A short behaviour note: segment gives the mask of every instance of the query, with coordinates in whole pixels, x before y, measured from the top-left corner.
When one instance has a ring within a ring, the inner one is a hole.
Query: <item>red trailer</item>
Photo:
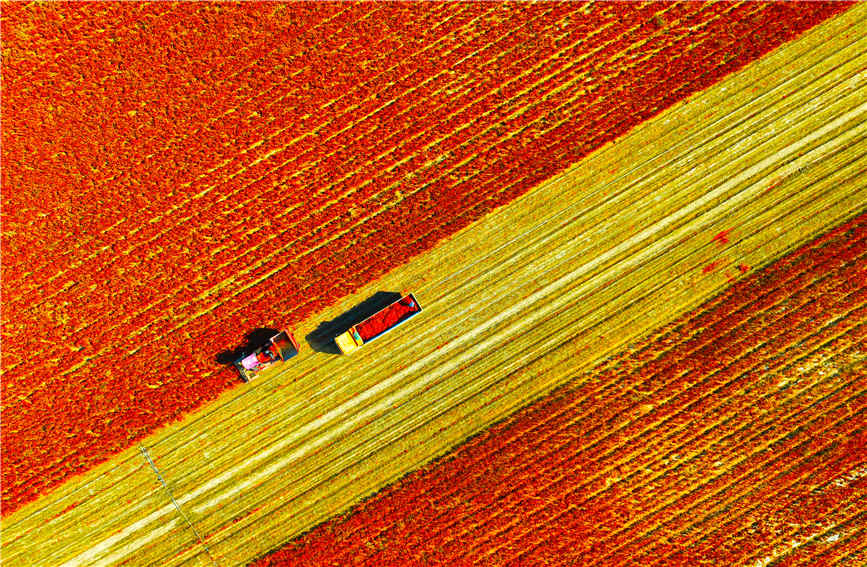
[[[342,353],[347,354],[393,329],[419,313],[422,309],[412,294],[407,295],[391,304],[363,321],[353,326],[348,330],[335,338],[335,342]]]

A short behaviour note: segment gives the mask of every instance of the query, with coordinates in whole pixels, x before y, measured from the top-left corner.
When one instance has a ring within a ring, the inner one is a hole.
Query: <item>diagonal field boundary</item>
[[[144,445],[160,479],[138,450],[129,451],[3,519],[4,565],[235,565],[244,563],[341,511],[555,387],[569,376],[551,370],[568,358],[573,374],[712,296],[746,270],[763,265],[865,209],[867,86],[867,6],[858,5],[708,90],[646,122],[625,137],[297,328],[300,337],[378,291],[413,290],[426,312],[348,358],[307,350],[279,371],[230,391],[205,409],[147,439]],[[165,501],[168,490],[178,506]]]

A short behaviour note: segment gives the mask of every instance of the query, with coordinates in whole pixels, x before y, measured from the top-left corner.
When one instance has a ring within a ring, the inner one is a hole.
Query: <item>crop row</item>
[[[257,565],[342,564],[352,557],[359,564],[390,564],[411,548],[434,562],[510,564],[560,564],[576,558],[583,564],[693,564],[698,557],[739,564],[824,525],[826,531],[853,518],[866,483],[856,472],[865,438],[863,365],[852,367],[866,334],[867,294],[859,284],[867,277],[867,216],[826,238],[737,284],[737,290],[687,316],[638,350],[607,362],[602,373],[577,382],[492,429],[447,458],[400,481],[347,516],[327,522]]]
[[[260,10],[230,9],[207,21],[196,21],[196,16],[212,12],[211,8],[170,10],[164,15],[152,10],[117,10],[108,17],[115,35],[67,37],[68,30],[40,29],[46,36],[40,50],[10,61],[11,81],[20,80],[22,89],[13,90],[7,109],[31,127],[12,143],[38,147],[69,133],[62,146],[77,150],[73,154],[83,169],[99,169],[92,182],[105,197],[103,206],[113,207],[102,216],[110,221],[135,222],[136,218],[127,219],[129,191],[117,193],[133,184],[151,188],[170,187],[166,192],[150,191],[135,203],[145,205],[173,198],[180,173],[199,174],[216,165],[224,156],[210,152],[203,164],[194,159],[196,146],[206,138],[188,137],[205,130],[216,136],[221,125],[233,126],[230,111],[254,111],[239,105],[252,97],[245,91],[262,92],[274,84],[290,84],[275,64],[281,56],[292,71],[306,49],[319,48],[330,38],[353,37],[350,28],[359,21],[358,11],[319,7],[305,9],[291,18],[276,17]],[[132,120],[114,110],[112,103],[144,103]],[[10,196],[24,207],[21,216],[29,222],[42,222],[28,211],[28,193],[16,193]],[[40,120],[39,106],[51,105],[60,110],[52,123]],[[106,132],[100,120],[117,122],[118,129],[127,126],[132,132]],[[63,194],[46,195],[49,206],[63,203]],[[87,224],[73,230],[98,234],[99,226]],[[59,86],[50,79],[57,75],[70,77],[69,85]],[[135,152],[123,151],[131,133],[135,134]],[[39,155],[41,164],[50,167],[55,161]],[[96,27],[104,27],[97,12],[92,20]],[[80,84],[79,90],[67,92],[61,88]],[[20,25],[34,14],[22,13]],[[186,166],[183,172],[173,169],[178,162]],[[426,23],[425,12],[419,11],[420,23]],[[30,261],[39,254],[24,252]],[[198,95],[215,98],[204,103]],[[33,45],[39,45],[39,36],[32,37]],[[134,91],[138,100],[123,94]],[[162,116],[172,110],[180,116]],[[64,176],[68,171],[46,172]],[[118,29],[118,21],[129,24]],[[80,234],[85,241],[93,235]],[[90,189],[91,183],[77,189]],[[34,86],[44,91],[31,92]],[[339,12],[334,20],[326,18]]]
[[[117,41],[99,39],[107,59],[94,66],[81,66],[60,48],[54,63],[24,58],[11,70],[31,70],[46,79],[22,94],[77,109],[71,116],[52,110],[52,119],[15,140],[3,157],[16,190],[4,234],[4,299],[12,308],[4,313],[4,514],[46,489],[110,456],[160,425],[205,402],[235,382],[231,371],[216,372],[201,343],[231,348],[241,341],[241,329],[294,322],[328,305],[528,189],[659,110],[751,60],[842,8],[816,4],[805,7],[720,5],[653,6],[634,10],[613,5],[597,8],[590,25],[579,17],[576,5],[535,7],[512,17],[485,4],[433,6],[418,15],[419,31],[392,33],[364,13],[318,8],[298,20],[302,40],[282,50],[263,40],[232,55],[240,65],[216,65],[212,76],[195,67],[178,67],[169,84],[152,86],[165,114],[155,122],[166,130],[114,124],[128,110],[108,104],[89,89],[106,88],[118,100],[127,100],[129,86],[106,74],[126,48],[130,75],[144,80],[162,66],[134,56],[136,43],[115,29]],[[47,194],[29,171],[49,158],[46,142],[55,130],[67,132],[75,167],[43,170],[58,181],[58,192]],[[181,34],[178,12],[158,16],[147,9],[125,27],[136,36]],[[299,93],[332,57],[351,46],[356,66],[324,77],[330,81],[314,93]],[[81,72],[79,95],[46,85],[59,64]],[[209,75],[219,95],[207,109],[190,103],[197,92],[190,80]],[[393,47],[391,60],[352,35],[357,20]],[[776,31],[766,42],[743,46],[740,36],[758,26]],[[33,117],[31,107],[14,98],[8,104],[14,124]],[[72,54],[99,32],[79,19]],[[226,46],[212,46],[203,60],[222,61]],[[201,13],[203,29],[224,16]],[[117,146],[141,139],[134,154]],[[407,15],[396,7],[386,8],[395,20]],[[297,78],[268,86],[281,73]],[[57,399],[65,400],[62,417],[55,412]],[[191,147],[204,148],[202,155],[186,156]],[[35,212],[33,194],[47,213]],[[741,55],[727,58],[736,44]]]
[[[339,108],[326,111],[318,110],[316,123],[299,123],[288,103],[281,104],[266,114],[262,108],[263,103],[273,101],[243,100],[229,115],[212,122],[207,132],[197,134],[195,130],[186,139],[173,141],[181,144],[181,148],[204,148],[207,155],[211,156],[210,160],[202,165],[211,168],[218,165],[228,157],[236,170],[272,150],[268,145],[248,157],[244,150],[255,143],[270,139],[275,130],[287,136],[283,141],[316,131],[310,138],[323,138],[322,125],[336,124],[338,129],[343,128],[345,121],[357,120],[360,114]],[[310,107],[304,110],[304,114],[312,113],[319,106],[328,102],[328,97],[323,100],[306,93],[305,85],[330,80],[326,93],[330,98],[336,93],[345,93],[350,86],[342,75],[333,79],[322,73],[322,69],[309,65],[307,59],[301,60],[285,53],[273,52],[264,62],[261,72],[248,76],[237,77],[238,85],[226,85],[224,96],[231,101],[237,99],[234,87],[248,87],[253,79],[263,80],[263,84],[253,83],[259,90],[269,93],[268,98],[283,100],[288,92],[303,98]],[[148,159],[140,171],[134,168],[126,174],[130,183],[119,178],[114,180],[115,190],[130,191],[132,183],[157,189],[162,181],[180,185],[184,180],[192,183],[186,192],[149,190],[147,202],[142,203],[141,212],[149,218],[155,218],[178,205],[177,200],[188,201],[208,185],[215,185],[214,181],[226,181],[222,178],[235,172],[231,171],[222,172],[226,166],[213,170],[220,174],[215,180],[212,172],[201,180],[189,174],[200,172],[173,171],[158,171],[155,179],[148,179],[145,175],[154,175],[154,169],[159,167],[159,163],[152,163],[165,155],[159,153]],[[137,242],[147,242],[150,237],[164,230],[164,224],[175,224],[176,219],[168,218],[166,222],[156,226],[142,225],[141,218],[100,214],[93,220],[101,220],[106,226],[85,224],[84,228],[90,238],[107,230],[105,237],[114,240],[122,237],[133,239],[123,243],[128,246]],[[351,30],[342,28],[318,30],[316,25],[309,26],[329,38],[327,32],[334,33],[331,41],[338,43],[323,51],[319,56],[335,59],[341,54],[333,52],[340,43],[340,38],[354,37]],[[241,185],[230,186],[193,200],[199,209],[220,201],[238,190]],[[297,81],[277,80],[280,76],[273,76],[273,68],[282,66],[292,71],[305,70],[305,76],[296,77]],[[233,145],[226,149],[219,134],[223,130],[232,134]],[[344,24],[349,25],[355,23],[362,14],[347,12]],[[265,114],[269,124],[260,124],[249,116],[254,113]],[[183,161],[189,168],[190,157],[183,152],[168,161]],[[399,79],[400,75],[387,74],[379,78],[388,84]],[[130,194],[107,195],[120,197],[116,204],[127,205]],[[290,197],[307,197],[307,194],[297,195],[291,191],[297,187],[287,187],[283,192]],[[257,167],[247,168],[256,171],[264,171],[272,159]],[[270,92],[268,81],[275,81],[279,87],[277,92]],[[370,58],[362,59],[357,64],[366,70]],[[451,23],[459,29],[465,20],[452,20]],[[401,49],[391,55],[400,58],[406,55]],[[40,267],[51,270],[51,262],[44,261]],[[166,150],[180,151],[171,144],[167,144]],[[307,74],[316,72],[320,76],[316,80]],[[318,43],[314,42],[309,48],[323,48]],[[357,45],[351,45],[352,53],[358,53]],[[279,204],[280,199],[275,202],[264,203],[269,206]],[[370,53],[367,47],[359,52],[365,54]],[[396,69],[395,73],[406,73],[404,69]],[[358,35],[356,41],[369,39]],[[78,250],[70,249],[69,254],[75,254]],[[352,102],[354,97],[345,97]],[[486,34],[479,34],[483,40]],[[223,205],[231,206],[231,201]],[[127,212],[119,209],[118,213]],[[306,182],[303,187],[311,185]],[[444,29],[440,34],[447,33]],[[424,60],[415,63],[421,64]]]
[[[344,195],[347,191],[352,191],[352,205],[357,205],[375,193],[381,185],[368,177],[377,171],[388,171],[394,164],[394,160],[374,161],[365,166],[370,171],[354,176],[362,179],[368,190],[359,192],[355,186],[334,186],[328,191],[320,191],[315,196],[305,195],[305,206],[286,212],[287,207],[296,196],[281,183],[283,174],[298,174],[294,167],[305,162],[304,155],[313,158],[335,152],[346,147],[352,148],[358,140],[342,137],[331,140],[329,144],[320,144],[305,150],[292,146],[294,155],[290,166],[281,166],[281,171],[269,171],[268,186],[258,185],[242,188],[265,202],[266,213],[261,213],[258,201],[252,209],[246,199],[238,204],[234,199],[228,201],[223,191],[213,196],[226,209],[212,210],[206,198],[196,200],[196,211],[207,211],[218,219],[232,213],[237,213],[237,222],[228,226],[223,222],[196,227],[196,237],[207,242],[211,239],[234,237],[237,246],[223,251],[219,256],[208,255],[206,250],[193,249],[191,269],[198,268],[198,264],[231,261],[237,259],[238,247],[252,256],[244,259],[254,262],[267,252],[259,249],[262,237],[259,230],[265,220],[275,224],[275,228],[288,227],[281,230],[285,246],[295,241],[300,251],[308,250],[308,241],[320,239],[320,234],[311,234],[313,229],[341,217],[346,207],[337,207],[337,211],[321,207],[336,194]],[[155,224],[136,233],[135,238],[158,236],[158,243],[185,245],[190,239],[188,234],[166,234],[168,229],[163,224],[173,225],[176,221]],[[365,128],[360,139],[370,138],[374,130],[395,132],[405,139],[410,132],[403,132],[397,124],[392,124],[387,121],[363,121]],[[327,185],[329,177],[338,172],[336,163],[318,168],[323,178],[305,177],[304,182],[307,187],[317,188]],[[425,125],[429,134],[438,130],[430,126],[439,123],[438,118],[425,114],[399,117],[401,122]],[[159,262],[159,257],[147,262],[131,262],[129,268],[146,269],[149,274]],[[226,228],[252,226],[256,231],[249,235],[232,233]],[[381,149],[394,149],[395,145],[392,136],[379,136],[376,140],[386,140]],[[485,111],[485,105],[469,109],[468,117]],[[186,275],[182,273],[169,273],[161,279],[167,280]],[[125,241],[126,247],[115,252],[122,254],[130,252],[130,241]],[[212,282],[210,278],[199,282],[199,288],[206,287]],[[274,178],[281,187],[276,190],[270,185]],[[265,163],[282,159],[280,155],[268,159]],[[362,155],[367,152],[361,147],[356,153]],[[521,108],[519,101],[515,101],[515,108]],[[303,221],[303,225],[295,226],[298,221]],[[476,50],[478,46],[470,45],[471,49]],[[465,142],[457,139],[456,145]],[[332,230],[340,226],[328,226]],[[81,281],[78,288],[87,281]],[[435,155],[446,153],[437,151]],[[443,107],[440,103],[435,108]],[[347,162],[341,158],[340,163]]]

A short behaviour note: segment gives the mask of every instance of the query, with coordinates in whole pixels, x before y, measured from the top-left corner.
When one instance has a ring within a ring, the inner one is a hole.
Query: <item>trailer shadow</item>
[[[395,292],[378,292],[332,320],[321,323],[316,329],[305,337],[308,344],[314,351],[332,354],[341,354],[334,340],[336,336],[346,331],[352,326],[366,319],[380,310],[403,297],[401,293]]]
[[[220,352],[215,357],[216,363],[227,365],[233,365],[234,361],[253,352],[256,349],[268,343],[271,337],[279,333],[280,330],[272,328],[257,328],[245,335],[245,344],[233,349],[227,349]]]

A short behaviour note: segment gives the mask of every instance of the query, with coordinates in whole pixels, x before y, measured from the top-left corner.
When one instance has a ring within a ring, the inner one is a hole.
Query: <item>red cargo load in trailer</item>
[[[352,327],[344,333],[335,338],[335,343],[345,355],[366,343],[371,341],[421,312],[421,308],[412,293],[407,295],[391,304],[368,318]]]

